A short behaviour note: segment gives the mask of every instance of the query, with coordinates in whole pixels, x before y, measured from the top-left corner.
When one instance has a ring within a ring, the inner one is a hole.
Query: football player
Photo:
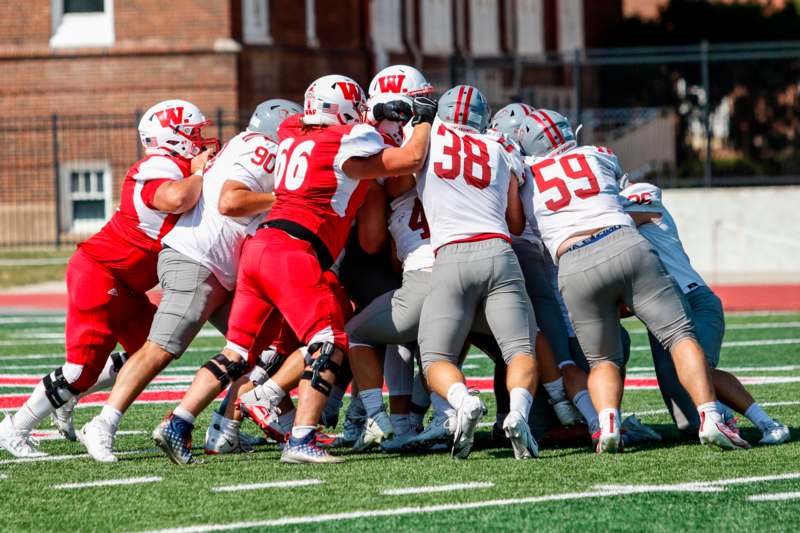
[[[201,131],[209,123],[198,107],[184,100],[167,100],[154,105],[146,111],[137,128],[147,156],[129,169],[122,184],[120,206],[111,219],[99,232],[79,245],[67,266],[66,279],[69,299],[66,322],[66,363],[43,378],[24,405],[0,424],[0,446],[18,457],[35,457],[44,455],[30,438],[30,431],[56,409],[67,407],[59,418],[59,430],[69,439],[76,440],[71,420],[71,410],[79,396],[94,388],[112,385],[125,360],[125,354],[109,355],[118,341],[129,354],[139,349],[145,341],[156,309],[145,294],[158,283],[157,264],[162,238],[176,223],[180,215],[193,207],[201,194],[204,164],[216,148],[216,139],[203,139]]]
[[[511,247],[510,233],[521,234],[525,223],[518,192],[518,177],[513,173],[514,163],[495,135],[485,133],[490,117],[489,105],[483,95],[473,86],[459,85],[446,92],[440,100],[431,138],[430,155],[418,177],[417,189],[428,220],[435,255],[429,293],[424,303],[420,321],[419,340],[423,370],[431,390],[443,396],[456,411],[452,455],[456,458],[466,458],[471,450],[478,421],[485,412],[483,402],[468,392],[458,361],[477,312],[483,307],[487,321],[508,365],[506,384],[510,397],[510,412],[504,422],[505,433],[511,440],[516,459],[538,456],[538,447],[530,432],[527,421],[537,380],[536,361],[533,354],[537,327],[519,263]]]
[[[283,450],[281,461],[289,463],[327,463],[343,461],[316,445],[316,427],[348,347],[343,308],[332,284],[325,275],[343,248],[356,211],[364,199],[370,179],[414,173],[424,163],[435,106],[430,100],[414,100],[414,133],[404,148],[387,148],[380,133],[364,123],[365,101],[362,89],[350,78],[331,74],[315,80],[306,91],[303,114],[290,117],[280,126],[275,185],[276,201],[265,221],[244,247],[229,324],[226,348],[201,368],[177,409],[153,432],[157,443],[175,464],[192,462],[191,443],[192,420],[230,383],[253,367],[271,315],[277,310],[309,350],[299,388],[299,400],[291,435]],[[382,105],[376,117],[407,121],[412,112],[407,104],[390,103]]]
[[[711,376],[718,399],[746,416],[762,433],[761,444],[779,444],[787,441],[791,436],[787,427],[769,416],[735,376],[717,368],[725,328],[723,307],[719,299],[692,266],[681,242],[676,224],[662,200],[662,193],[660,187],[647,183],[628,184],[624,178],[620,184],[625,210],[637,224],[640,232],[650,243],[658,254],[667,271],[675,280],[684,295],[690,309],[698,340],[711,368]],[[678,380],[673,362],[667,351],[653,334],[649,332],[649,338],[660,389],[665,403],[678,428],[683,431],[696,431],[700,424],[699,418],[691,403],[691,399]]]
[[[587,388],[599,416],[600,433],[596,449],[598,453],[619,451],[621,442],[619,409],[623,391],[623,356],[619,332],[620,304],[625,304],[671,352],[680,381],[690,394],[701,420],[699,435],[701,442],[726,449],[747,448],[747,443],[725,425],[719,412],[707,362],[679,295],[653,248],[638,232],[632,219],[622,210],[617,179],[623,174],[615,155],[603,147],[579,146],[567,119],[554,111],[540,109],[524,120],[517,138],[528,156],[525,161],[530,177],[523,188],[524,206],[529,220],[535,218],[550,253],[559,266],[559,287],[581,347],[591,367]]]
[[[172,361],[180,357],[205,323],[209,321],[221,332],[225,333],[242,245],[248,234],[254,231],[260,217],[274,202],[272,191],[277,152],[276,133],[278,124],[288,116],[302,110],[299,105],[283,100],[270,100],[260,105],[253,114],[246,130],[231,139],[215,157],[206,165],[201,198],[193,209],[182,216],[175,226],[163,239],[163,248],[158,257],[158,273],[163,292],[147,341],[141,349],[130,358],[99,415],[85,425],[82,431],[82,440],[91,456],[101,462],[114,462],[113,442],[121,417],[142,390]],[[239,444],[238,421],[227,420],[221,428],[236,449]]]

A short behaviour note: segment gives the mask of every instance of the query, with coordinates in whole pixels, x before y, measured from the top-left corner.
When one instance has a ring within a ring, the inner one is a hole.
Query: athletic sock
[[[360,391],[359,396],[368,416],[371,417],[375,416],[384,409],[382,390],[379,388],[373,388]]]
[[[314,426],[294,426],[291,431],[291,439],[301,440],[305,438],[313,432],[317,428]]]
[[[736,417],[732,409],[720,401],[716,401],[717,407],[719,412],[722,417],[723,421],[732,420]]]
[[[179,405],[173,411],[174,416],[176,416],[184,420],[190,424],[194,426],[195,420],[195,416],[190,412],[184,408]]]
[[[396,435],[405,434],[411,430],[411,426],[408,414],[391,414],[390,419],[391,423]]]
[[[585,389],[578,392],[573,399],[573,403],[586,421],[587,425],[592,433],[598,428],[598,415],[593,405],[587,389]]]
[[[121,418],[123,413],[113,407],[108,405],[104,405],[99,415],[98,415],[102,420],[106,422],[109,427],[114,431],[118,429]]]
[[[511,411],[517,411],[522,414],[524,420],[528,421],[528,417],[533,401],[533,396],[526,388],[520,387],[513,387],[509,393],[510,401],[510,407]]]
[[[707,419],[713,423],[719,423],[723,422],[722,418],[717,408],[717,403],[714,401],[701,404],[697,406],[698,413],[700,414],[702,419],[703,415]]]
[[[293,426],[296,413],[296,409],[293,409],[285,413],[281,413],[278,417],[279,424],[283,433],[287,433],[291,431]]]
[[[460,408],[465,398],[469,396],[469,392],[464,383],[458,382],[450,386],[447,392],[447,400],[451,407],[457,410]]]
[[[262,385],[254,389],[253,391],[255,399],[260,400],[266,400],[275,405],[279,404],[287,394],[273,379],[269,379]]]
[[[409,422],[412,428],[419,428],[423,426],[424,419],[428,406],[422,406],[415,404],[412,400],[409,416]]]
[[[13,415],[12,422],[16,429],[22,431],[30,431],[39,425],[40,422],[48,415],[55,410],[46,395],[44,384],[40,382],[21,408]],[[62,390],[58,392],[63,397],[66,391]]]
[[[621,426],[620,413],[618,409],[612,408],[608,408],[601,410],[598,414],[599,424],[601,429],[608,433],[619,433]]]
[[[412,399],[411,397],[412,404],[420,407],[425,410],[431,405],[431,395],[423,383],[422,374],[416,373],[412,387]]]
[[[545,389],[553,402],[554,403],[560,402],[566,400],[566,393],[563,378],[559,378],[551,382],[543,383]]]
[[[771,419],[763,409],[758,402],[753,402],[750,407],[746,410],[744,414],[754,425],[760,429],[766,426],[771,420]]]
[[[447,400],[435,392],[431,394],[431,404],[434,410],[435,414],[451,416],[454,414],[455,410]]]

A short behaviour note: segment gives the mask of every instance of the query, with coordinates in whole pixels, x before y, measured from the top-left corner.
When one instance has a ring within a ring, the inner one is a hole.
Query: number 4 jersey
[[[417,188],[430,226],[431,244],[435,250],[449,243],[479,240],[483,238],[498,237],[510,240],[506,217],[509,184],[514,166],[511,156],[500,143],[497,135],[472,133],[447,126],[437,118],[434,122],[427,162],[418,175]]]
[[[526,216],[532,226],[536,223],[552,257],[556,260],[558,247],[571,236],[591,230],[617,225],[634,227],[633,221],[624,211],[619,198],[618,178],[623,174],[617,158],[610,150],[602,147],[581,146],[558,154],[545,157],[530,157],[525,158],[526,178],[521,193]]]

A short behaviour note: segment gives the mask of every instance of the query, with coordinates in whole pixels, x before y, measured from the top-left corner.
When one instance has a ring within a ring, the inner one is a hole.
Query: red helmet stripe
[[[464,86],[460,86],[458,95],[457,100],[455,106],[455,113],[453,119],[454,123],[458,123],[461,103],[463,96],[464,90]]]
[[[551,144],[552,149],[557,147],[557,143],[551,132],[550,133],[549,128],[537,114],[533,113],[530,115],[540,126],[544,132],[547,136]]]
[[[561,132],[557,127],[553,120],[545,112],[540,110],[539,114],[545,118],[555,132],[558,137],[559,144],[563,144],[565,141],[563,136]]]
[[[465,99],[462,112],[462,124],[466,125],[468,121],[469,115],[468,111],[474,89],[471,87],[469,87]]]
[[[526,116],[530,116],[535,112],[535,108],[527,104],[521,104],[523,111]]]

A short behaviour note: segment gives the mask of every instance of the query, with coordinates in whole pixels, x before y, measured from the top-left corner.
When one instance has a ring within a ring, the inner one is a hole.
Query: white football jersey
[[[498,235],[510,240],[506,219],[507,197],[513,163],[496,135],[473,133],[447,126],[437,118],[433,125],[428,158],[417,178],[417,189],[430,225],[432,246],[435,250],[449,243],[474,239],[483,235]]]
[[[526,157],[525,162],[527,175],[521,191],[526,217],[531,225],[536,224],[552,257],[557,263],[557,251],[560,245],[571,236],[589,230],[616,225],[634,227],[633,221],[624,211],[619,196],[618,178],[623,174],[617,158],[610,150],[602,147],[583,146],[570,149],[558,154],[545,157]]]
[[[661,189],[654,185],[647,183],[636,183],[628,186],[621,193],[625,211],[631,213],[638,212],[659,214],[659,218],[638,227],[639,231],[650,243],[659,256],[667,271],[677,282],[684,293],[690,292],[697,287],[706,285],[703,279],[693,268],[680,240],[676,223],[662,202],[662,194]]]
[[[412,189],[391,202],[388,220],[388,226],[396,247],[397,257],[402,263],[404,272],[423,269],[432,267],[434,260],[434,255],[430,240],[430,231],[423,207],[416,190]]]
[[[239,181],[253,192],[272,192],[277,149],[277,144],[262,134],[245,131],[232,138],[206,166],[201,197],[193,209],[183,214],[176,225],[163,239],[163,243],[196,261],[209,269],[226,289],[234,290],[241,246],[248,234],[254,234],[264,214],[258,214],[246,217],[228,217],[221,214],[217,208],[224,183],[228,180]]]

